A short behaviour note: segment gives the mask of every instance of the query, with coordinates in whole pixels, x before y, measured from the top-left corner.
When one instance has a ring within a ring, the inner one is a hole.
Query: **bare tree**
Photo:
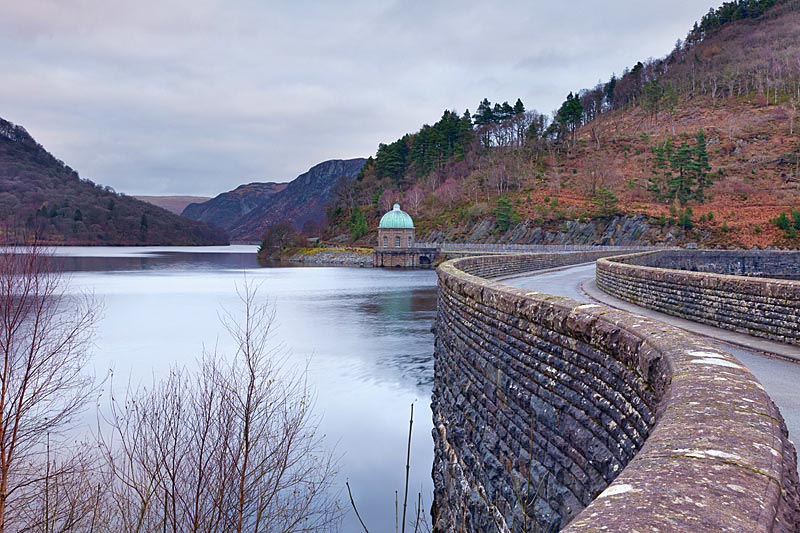
[[[405,204],[408,205],[408,210],[413,214],[418,214],[425,197],[424,191],[422,187],[419,183],[415,183],[405,194]]]
[[[18,511],[14,521],[8,524],[9,529],[22,532],[111,531],[108,510],[105,504],[104,489],[106,482],[102,470],[98,469],[97,455],[93,446],[87,443],[65,450],[53,450],[51,446],[47,446],[48,459],[43,469],[43,477],[34,485],[35,489],[17,506]]]
[[[331,489],[335,465],[331,453],[324,451],[311,410],[313,402],[303,373],[290,372],[283,352],[271,342],[270,330],[274,319],[274,308],[258,302],[256,289],[247,284],[239,294],[245,310],[241,318],[227,313],[222,321],[237,346],[237,353],[225,363],[217,353],[205,354],[196,374],[174,369],[167,378],[150,390],[129,391],[124,400],[113,398],[107,418],[111,431],[100,431],[100,443],[111,477],[109,493],[117,528],[127,531],[318,531],[335,528],[341,515],[337,499]]]
[[[92,393],[94,379],[83,372],[97,315],[97,304],[91,297],[73,296],[65,294],[65,280],[53,267],[51,256],[38,245],[20,248],[3,248],[0,252],[0,533],[8,530],[21,531],[33,526],[31,522],[55,517],[37,516],[40,512],[56,512],[56,506],[45,500],[52,481],[64,479],[81,470],[76,462],[78,456],[70,457],[68,432]],[[62,501],[58,513],[69,507],[69,502]],[[79,498],[77,493],[65,495],[60,496]]]

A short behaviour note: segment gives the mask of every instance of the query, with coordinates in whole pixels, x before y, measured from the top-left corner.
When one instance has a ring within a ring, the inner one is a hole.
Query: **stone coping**
[[[759,295],[783,297],[794,299],[800,309],[800,282],[793,280],[764,277],[713,273],[675,268],[669,268],[646,265],[648,258],[655,258],[660,255],[667,256],[675,251],[648,251],[644,252],[622,255],[613,255],[598,259],[598,267],[606,270],[615,268],[619,271],[628,273],[639,272],[651,279],[664,280],[677,283],[687,281],[706,288],[748,295]],[[702,254],[706,251],[698,251],[694,252],[684,251],[683,254],[688,255],[692,253]],[[794,252],[772,252],[777,253],[788,254]],[[732,260],[736,256],[731,254]]]
[[[653,253],[638,253],[620,257],[618,261],[628,264],[696,272],[753,277],[787,279],[800,279],[800,250],[726,250],[704,249],[673,249],[646,250]],[[645,250],[631,250],[639,252],[645,252]]]
[[[490,306],[502,305],[508,312],[546,322],[545,326],[612,353],[620,361],[637,372],[652,388],[658,400],[655,424],[641,449],[605,490],[568,525],[564,531],[800,531],[800,511],[796,454],[779,411],[756,378],[733,355],[707,345],[702,339],[662,323],[610,308],[516,288],[467,273],[477,265],[484,271],[487,257],[458,259],[446,262],[438,268],[440,284],[448,290],[466,294]]]
[[[599,288],[617,297],[647,308],[731,330],[790,344],[800,344],[800,281],[793,280],[701,272],[647,265],[674,252],[651,251],[640,253],[602,258],[597,261],[597,283]],[[704,251],[683,251],[683,259],[695,252],[699,258],[710,252]],[[800,256],[794,252],[772,252],[773,255]],[[737,252],[725,252],[731,260],[737,258]],[[741,251],[741,256],[752,255],[750,251]]]

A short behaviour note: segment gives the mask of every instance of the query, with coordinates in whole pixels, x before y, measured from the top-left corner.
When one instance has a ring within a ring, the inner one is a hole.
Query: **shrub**
[[[685,231],[693,228],[693,223],[692,218],[693,212],[691,207],[686,207],[680,214],[678,218],[678,223]]]
[[[791,223],[789,218],[785,212],[781,212],[773,221],[776,226],[780,229],[786,231],[791,227]]]
[[[494,211],[496,228],[502,232],[508,230],[510,227],[519,223],[520,216],[507,198],[503,197],[498,198],[496,207]]]
[[[596,214],[600,216],[609,216],[618,213],[618,199],[613,191],[604,187],[600,187],[592,197],[591,202],[595,209]]]

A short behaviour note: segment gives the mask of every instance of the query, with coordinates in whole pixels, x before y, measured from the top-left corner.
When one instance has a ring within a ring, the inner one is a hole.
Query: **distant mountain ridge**
[[[80,178],[77,172],[53,156],[22,127],[0,118],[0,242],[11,244],[20,243],[34,235],[44,244],[61,245],[216,245],[229,243],[227,236],[223,231],[172,213],[156,206],[116,192],[112,189]]]
[[[285,189],[288,183],[265,182],[267,183],[254,182],[242,185],[231,191],[222,193],[215,197],[203,202],[195,202],[187,205],[181,214],[194,220],[202,221],[227,230],[232,229],[237,221],[271,197]]]
[[[241,186],[201,204],[190,204],[182,214],[195,220],[201,220],[227,230],[233,240],[243,242],[257,242],[270,226],[284,222],[290,223],[298,230],[310,233],[321,231],[326,223],[326,210],[333,198],[335,189],[344,181],[353,181],[367,161],[362,158],[345,160],[330,160],[318,164],[288,183],[253,183]]]
[[[139,200],[152,204],[167,210],[175,214],[180,215],[187,206],[192,203],[201,203],[210,200],[210,197],[204,196],[172,195],[135,195],[134,197]]]

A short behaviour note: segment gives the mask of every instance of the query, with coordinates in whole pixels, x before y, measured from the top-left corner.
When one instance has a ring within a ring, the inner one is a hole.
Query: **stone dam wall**
[[[509,257],[495,256],[454,260],[440,265],[433,403],[435,453],[433,472],[435,492],[433,514],[437,531],[634,531],[797,531],[800,520],[796,455],[779,411],[754,376],[732,356],[664,324],[600,306],[511,287],[484,277],[509,273],[502,268]],[[528,265],[562,263],[568,258],[528,257]],[[575,255],[574,263],[586,261]]]
[[[484,278],[509,277],[533,271],[542,270],[592,262],[604,257],[616,256],[625,251],[618,250],[601,249],[558,253],[543,253],[495,255],[477,256],[462,266],[468,274]]]
[[[683,318],[784,343],[800,345],[800,252],[762,251],[682,251],[648,252],[604,259],[597,262],[596,282],[599,288],[608,293],[641,306]]]

